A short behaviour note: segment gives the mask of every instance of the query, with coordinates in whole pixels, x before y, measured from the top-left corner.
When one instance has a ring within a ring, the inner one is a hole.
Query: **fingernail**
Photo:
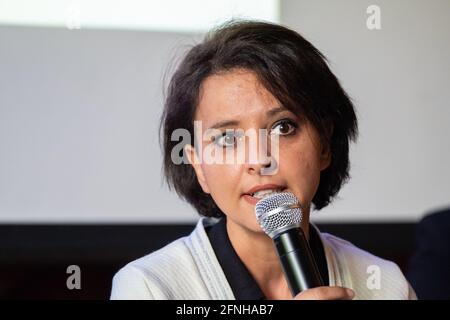
[[[355,293],[352,289],[348,289],[347,287],[346,291],[348,295],[348,296],[353,297],[354,297]]]

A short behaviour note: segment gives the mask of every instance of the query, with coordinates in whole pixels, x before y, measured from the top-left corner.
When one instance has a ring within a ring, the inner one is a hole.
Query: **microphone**
[[[295,195],[289,192],[282,192],[262,198],[256,205],[255,210],[256,217],[259,224],[264,231],[273,241],[281,263],[283,271],[288,283],[291,292],[293,296],[304,290],[324,285],[314,258],[303,231],[300,226],[302,219],[302,211],[298,200]]]

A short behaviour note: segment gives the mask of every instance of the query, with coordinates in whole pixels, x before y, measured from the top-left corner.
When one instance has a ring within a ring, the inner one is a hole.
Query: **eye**
[[[234,133],[235,132],[226,132],[221,135],[215,137],[214,139],[214,143],[219,146],[222,147],[233,147],[236,143],[237,138]]]
[[[289,119],[283,119],[276,123],[272,128],[270,132],[270,134],[276,134],[284,136],[285,135],[289,135],[296,131],[296,130],[298,126],[295,122]]]

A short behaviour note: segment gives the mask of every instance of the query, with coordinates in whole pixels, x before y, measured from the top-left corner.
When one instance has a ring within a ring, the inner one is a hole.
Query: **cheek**
[[[223,202],[223,198],[227,198],[233,195],[237,192],[239,184],[239,168],[230,165],[210,164],[202,164],[202,170],[203,170],[206,182],[210,190],[211,195],[215,201]]]
[[[296,148],[291,146],[286,148],[286,150],[280,150],[280,172],[281,176],[285,177],[290,188],[303,203],[310,203],[316,192],[320,181],[320,173],[319,160],[314,149],[305,148],[300,145]]]

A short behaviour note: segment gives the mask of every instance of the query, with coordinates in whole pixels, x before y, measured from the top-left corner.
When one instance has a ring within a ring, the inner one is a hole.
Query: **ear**
[[[320,169],[321,171],[327,168],[331,163],[332,156],[330,148],[330,143],[332,135],[334,128],[334,127],[331,123],[327,125],[327,130],[326,135],[327,141],[324,143],[322,143],[322,148],[320,156]]]
[[[331,153],[328,144],[326,144],[322,149],[320,156],[320,169],[321,171],[327,168],[331,163]]]
[[[202,189],[205,193],[210,193],[208,185],[200,162],[198,158],[197,153],[192,145],[188,144],[184,146],[184,151],[187,157],[189,162],[192,166],[196,174],[197,179]]]

